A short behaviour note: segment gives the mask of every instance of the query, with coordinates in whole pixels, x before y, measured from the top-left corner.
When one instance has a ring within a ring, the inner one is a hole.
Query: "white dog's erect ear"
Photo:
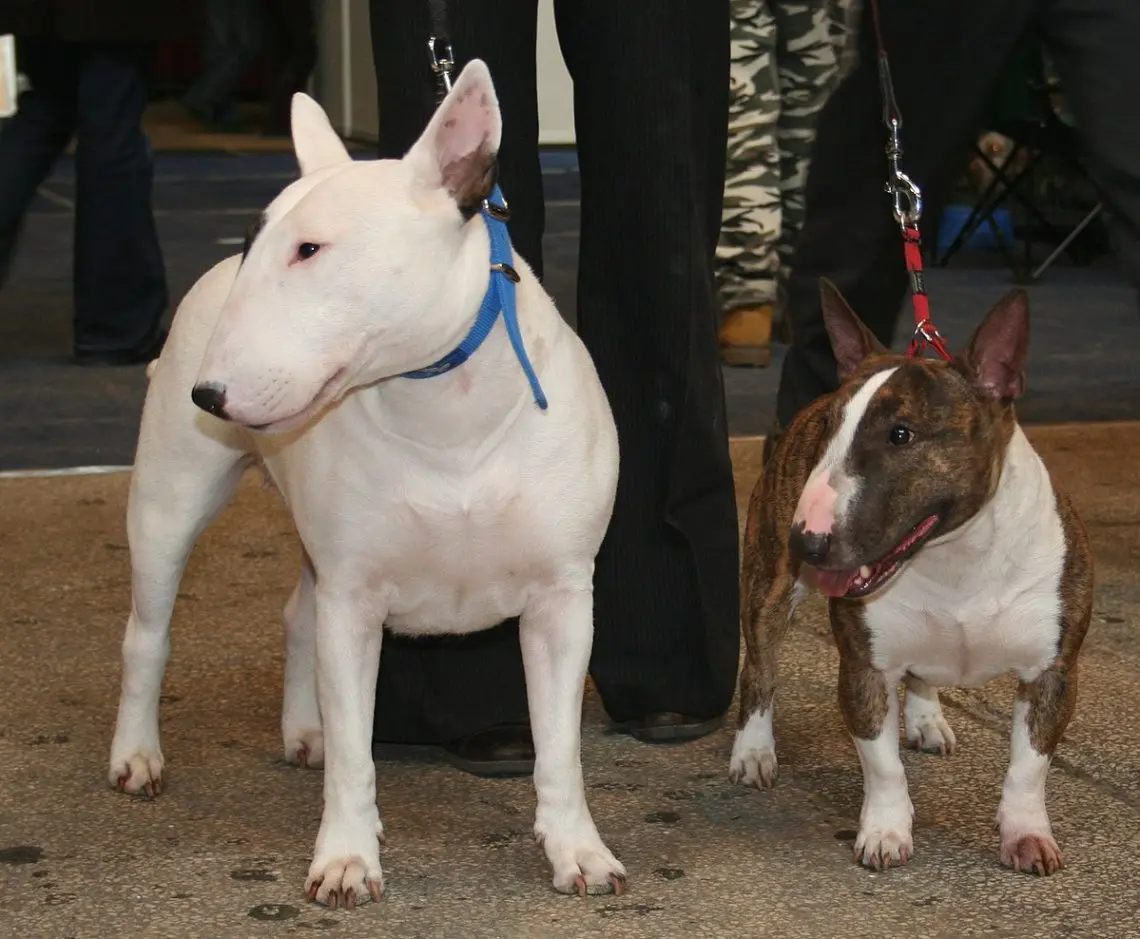
[[[445,188],[463,210],[474,210],[491,191],[495,181],[495,163],[500,144],[502,124],[499,104],[488,68],[480,59],[469,61],[458,77],[421,136],[404,158],[413,166],[418,180],[425,186]]]
[[[351,157],[339,136],[333,128],[325,112],[315,100],[303,92],[296,92],[292,98],[291,111],[291,130],[295,153],[303,176],[328,166],[351,161]]]
[[[864,359],[873,354],[881,354],[888,351],[867,328],[852,309],[835,284],[826,278],[820,278],[820,286],[823,320],[837,361],[839,378],[843,380],[850,376]]]

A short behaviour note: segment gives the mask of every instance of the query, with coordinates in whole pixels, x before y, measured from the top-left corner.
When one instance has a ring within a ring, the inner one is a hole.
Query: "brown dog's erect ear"
[[[1024,370],[1029,338],[1028,294],[1022,289],[1015,289],[1000,300],[975,331],[961,358],[971,375],[976,387],[989,397],[1000,400],[1012,400],[1021,396],[1025,386]]]
[[[834,283],[826,278],[820,278],[820,286],[823,320],[837,361],[839,378],[844,381],[867,356],[887,352],[886,348],[874,337],[851,308]]]

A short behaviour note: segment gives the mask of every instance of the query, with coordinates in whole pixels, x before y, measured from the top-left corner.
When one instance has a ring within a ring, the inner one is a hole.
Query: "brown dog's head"
[[[924,544],[957,528],[979,511],[995,489],[1014,424],[1013,401],[1024,391],[1024,364],[1028,341],[1028,306],[1025,291],[1013,290],[995,306],[975,332],[964,352],[950,363],[892,355],[877,342],[830,282],[821,283],[824,318],[843,384],[831,400],[826,418],[829,431],[821,457],[810,473],[796,509],[788,547],[795,558],[817,569],[817,584],[831,597],[866,597],[884,586]]]

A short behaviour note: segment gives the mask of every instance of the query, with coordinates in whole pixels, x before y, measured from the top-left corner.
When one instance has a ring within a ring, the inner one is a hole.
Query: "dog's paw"
[[[777,776],[778,766],[772,731],[771,708],[765,714],[753,713],[745,724],[736,734],[730,759],[729,777],[732,782],[762,788],[773,788]]]
[[[161,750],[155,749],[140,749],[130,756],[119,758],[112,756],[108,777],[109,785],[121,792],[153,798],[162,792],[165,784],[164,761]]]
[[[1049,876],[1064,868],[1060,849],[1053,837],[1049,834],[1030,833],[1011,836],[1007,838],[1003,836],[1000,849],[1000,857],[1002,864],[1017,872],[1034,873],[1043,876]]]
[[[369,901],[379,902],[383,888],[383,877],[379,863],[372,863],[360,856],[332,858],[328,860],[314,859],[304,886],[310,900],[334,909],[342,907],[348,909]]]
[[[853,859],[862,865],[877,871],[885,870],[893,866],[902,866],[908,862],[913,853],[913,843],[910,827],[902,825],[882,825],[865,823],[860,829],[854,846]]]
[[[778,762],[774,750],[750,750],[738,755],[735,749],[730,762],[729,775],[730,781],[760,788],[773,788],[778,772]]]
[[[952,755],[956,746],[956,738],[952,729],[940,711],[935,714],[927,714],[912,723],[908,717],[906,729],[908,744],[913,748],[923,752],[948,756]]]
[[[1000,836],[1000,863],[1018,872],[1035,873],[1047,877],[1064,868],[1061,852],[1053,836],[1047,812],[1043,802],[1019,800],[1006,797],[999,807],[996,823]]]
[[[936,697],[932,701],[907,691],[904,707],[904,720],[908,745],[919,751],[947,756],[952,754],[956,746],[956,740],[954,732],[944,717],[940,704]]]
[[[324,744],[323,731],[319,728],[286,733],[284,743],[285,758],[287,762],[301,768],[318,769],[323,768],[324,756]]]
[[[583,837],[540,830],[536,825],[536,839],[543,848],[553,869],[553,886],[559,893],[585,895],[615,894],[620,895],[625,891],[626,870],[608,849],[595,832]]]

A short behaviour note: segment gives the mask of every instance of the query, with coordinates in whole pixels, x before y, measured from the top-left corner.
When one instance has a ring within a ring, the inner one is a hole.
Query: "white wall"
[[[572,82],[568,73],[558,43],[554,23],[553,0],[539,0],[537,52],[537,76],[540,122],[540,143],[548,145],[572,145],[575,141]]]
[[[320,0],[317,6],[319,61],[312,85],[314,93],[328,112],[334,126],[344,135],[365,140],[374,140],[377,135],[377,100],[370,44],[369,0]],[[540,122],[540,142],[546,145],[571,145],[575,142],[572,85],[559,49],[554,23],[553,0],[539,0],[538,38],[536,52]]]

